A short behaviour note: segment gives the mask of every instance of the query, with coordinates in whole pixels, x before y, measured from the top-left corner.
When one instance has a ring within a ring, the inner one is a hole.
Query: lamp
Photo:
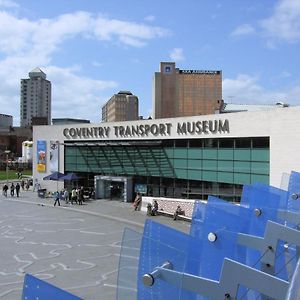
[[[4,152],[6,155],[6,173],[7,185],[8,183],[8,159],[9,153],[12,151],[8,150],[5,150]]]

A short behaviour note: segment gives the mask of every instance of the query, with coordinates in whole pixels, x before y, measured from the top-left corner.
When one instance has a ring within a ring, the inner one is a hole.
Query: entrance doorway
[[[104,176],[94,176],[95,189],[95,193],[96,199],[103,199],[118,200],[126,202],[132,202],[133,197],[132,192],[132,177]]]

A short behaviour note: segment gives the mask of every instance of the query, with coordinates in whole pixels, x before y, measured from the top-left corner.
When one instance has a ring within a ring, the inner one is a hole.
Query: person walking
[[[21,184],[17,183],[15,189],[16,189],[16,193],[17,197],[19,197],[20,191],[21,186],[19,185]]]
[[[133,206],[135,211],[140,210],[140,208],[142,200],[141,194],[138,192],[136,195],[136,197],[134,201]]]
[[[77,195],[75,187],[72,189],[71,196],[71,203],[73,206],[73,202],[74,200],[77,204]]]
[[[78,194],[78,203],[79,205],[83,205],[84,191],[82,186],[80,189],[79,187]]]
[[[3,194],[6,198],[7,197],[8,185],[5,183],[3,187]]]
[[[64,197],[63,195],[66,204],[70,203],[69,202],[69,190],[68,192],[67,187],[64,191]]]
[[[21,182],[21,186],[23,191],[24,191],[25,183],[25,182],[22,178]]]
[[[15,186],[13,182],[12,183],[10,189],[11,197],[15,196],[14,195],[15,190]]]
[[[54,206],[56,206],[57,202],[59,207],[60,205],[60,195],[59,191],[56,191],[55,195],[55,199]]]

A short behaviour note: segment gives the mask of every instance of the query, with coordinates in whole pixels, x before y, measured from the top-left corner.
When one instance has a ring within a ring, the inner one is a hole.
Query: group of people
[[[156,216],[158,212],[158,208],[159,209],[157,200],[154,199],[152,204],[150,203],[147,204],[147,215],[152,216]],[[140,210],[140,209],[142,202],[142,198],[140,193],[137,193],[137,194],[133,203],[134,210]],[[173,220],[177,220],[179,215],[185,215],[185,211],[182,209],[180,205],[178,205],[173,215]]]
[[[13,197],[16,195],[18,198],[20,195],[20,189],[25,190],[25,186],[27,191],[29,188],[29,186],[25,185],[25,183],[22,179],[21,184],[18,181],[15,185],[13,181],[10,185],[9,187],[8,183],[5,183],[2,188],[3,194],[6,198],[8,195],[8,191],[10,191],[10,196]]]
[[[74,188],[70,190],[66,189],[61,190],[60,192],[58,191],[55,192],[54,196],[55,202],[54,200],[54,205],[55,207],[57,203],[59,207],[60,205],[60,200],[64,200],[66,203],[67,204],[71,203],[73,205],[74,202],[79,205],[83,205],[84,197],[84,188],[82,187],[72,187]]]

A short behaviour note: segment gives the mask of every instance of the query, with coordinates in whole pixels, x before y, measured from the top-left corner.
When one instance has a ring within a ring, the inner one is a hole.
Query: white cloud
[[[135,47],[145,46],[152,39],[161,38],[170,33],[167,29],[107,18],[82,11],[61,15],[55,18],[32,20],[26,19],[2,10],[0,15],[0,104],[2,113],[14,115],[14,125],[19,124],[19,108],[20,78],[27,78],[28,72],[37,66],[41,67],[47,74],[49,80],[52,81],[53,101],[52,117],[64,116],[77,117],[83,117],[87,116],[93,121],[100,121],[101,106],[108,97],[104,96],[105,90],[116,87],[117,83],[112,81],[98,80],[79,76],[80,66],[69,68],[60,68],[52,64],[52,57],[56,51],[63,50],[63,43],[72,38],[79,37],[112,43]],[[0,5],[9,5],[13,6],[13,2],[0,0]]]
[[[102,63],[97,61],[93,61],[92,64],[93,66],[98,68],[103,66],[103,64]]]
[[[94,26],[93,30],[96,37],[101,40],[111,40],[115,38],[125,44],[131,46],[140,47],[145,45],[147,40],[155,38],[163,37],[169,34],[169,31],[163,28],[159,27],[152,27],[142,24],[131,22],[127,22],[119,20],[113,19],[108,19],[103,17],[99,17],[94,20]]]
[[[155,19],[155,16],[151,15],[147,16],[143,19],[146,21],[151,22],[155,21],[156,17]]]
[[[42,70],[46,72],[49,79],[52,83],[52,115],[58,117],[65,117],[88,118],[96,122],[96,121],[100,122],[101,118],[101,107],[109,98],[104,98],[103,94],[106,89],[115,88],[117,87],[117,83],[113,81],[104,81],[88,78],[74,74],[74,69],[61,68],[53,66],[50,66]]]
[[[291,87],[285,90],[272,91],[264,88],[259,84],[259,78],[245,74],[239,74],[235,79],[231,79],[227,78],[223,80],[223,98],[225,102],[231,102],[241,104],[274,104],[280,101],[294,105],[298,105],[300,97],[300,85]]]
[[[245,24],[238,26],[231,34],[232,36],[236,36],[247,35],[255,33],[255,31],[254,27],[249,24]]]
[[[174,61],[178,61],[185,60],[184,54],[183,53],[183,49],[181,48],[174,48],[170,53],[170,58]]]
[[[284,41],[292,43],[300,41],[300,0],[281,0],[275,7],[273,15],[267,19],[261,21],[261,25],[264,31],[264,35],[269,39],[271,39],[270,45],[271,44],[277,41]]]
[[[19,6],[16,2],[8,0],[0,0],[0,7],[11,8],[18,8]]]

